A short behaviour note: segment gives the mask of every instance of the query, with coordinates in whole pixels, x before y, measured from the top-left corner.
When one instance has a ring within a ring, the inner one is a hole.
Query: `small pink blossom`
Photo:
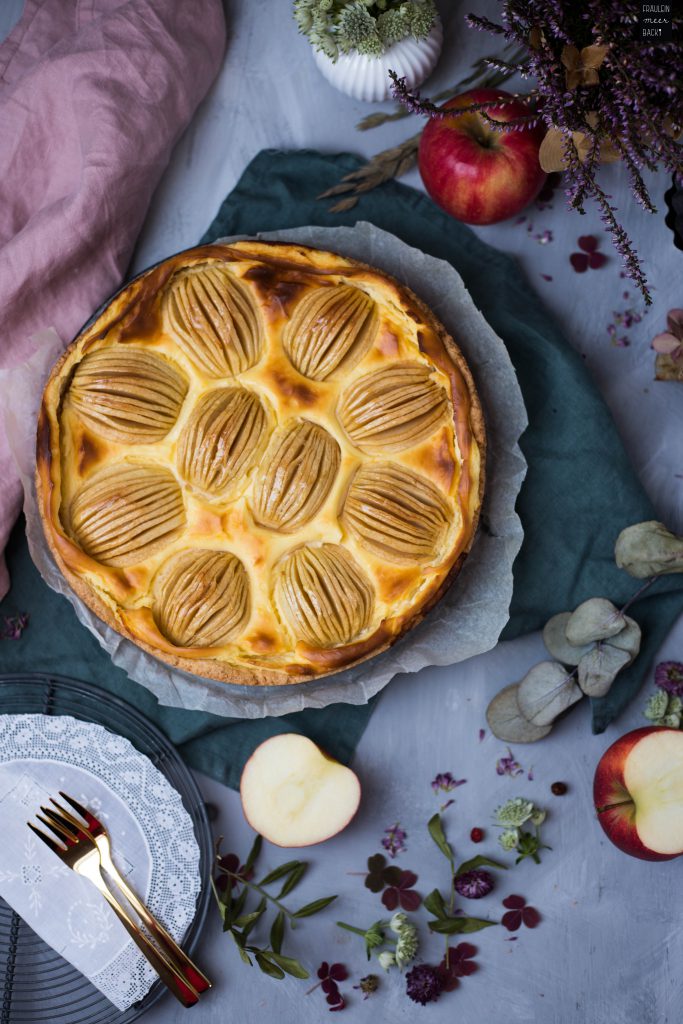
[[[385,836],[381,839],[381,844],[388,853],[393,858],[407,849],[406,844],[407,835],[406,831],[401,828],[398,822],[385,830]]]
[[[506,775],[510,777],[515,777],[523,773],[524,770],[519,762],[515,758],[509,746],[507,749],[507,755],[499,758],[496,763],[496,773],[500,776]]]

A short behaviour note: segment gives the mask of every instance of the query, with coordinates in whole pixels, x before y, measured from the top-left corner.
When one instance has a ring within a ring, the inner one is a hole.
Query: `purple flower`
[[[398,822],[393,826],[385,829],[385,836],[381,839],[381,844],[388,853],[393,858],[407,849],[406,843],[407,835],[406,831],[401,828]]]
[[[453,789],[466,783],[466,779],[456,780],[450,772],[438,773],[430,784],[435,794],[440,791],[449,792]]]
[[[474,869],[454,878],[454,886],[459,895],[471,899],[479,899],[489,894],[493,888],[494,884],[493,878],[489,872],[481,869]]]
[[[655,671],[655,685],[674,696],[683,697],[683,662],[668,661],[657,664]]]
[[[499,758],[496,763],[496,773],[500,776],[506,775],[511,777],[515,777],[523,773],[523,769],[520,763],[517,762],[510,748],[508,746],[506,756]]]
[[[4,616],[0,628],[0,639],[18,640],[29,623],[29,616],[25,613],[21,613],[15,616]]]
[[[411,1000],[422,1005],[435,1001],[439,998],[443,989],[443,981],[437,969],[427,964],[415,966],[406,976],[406,993]]]

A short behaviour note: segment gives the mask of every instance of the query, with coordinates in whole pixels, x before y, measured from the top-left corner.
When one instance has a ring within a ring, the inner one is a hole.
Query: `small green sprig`
[[[527,857],[531,857],[535,863],[540,864],[539,850],[551,848],[541,842],[540,827],[546,817],[546,812],[534,805],[532,801],[518,797],[509,800],[495,810],[495,824],[503,829],[499,839],[500,846],[508,852],[516,851],[518,855],[515,863],[518,864]],[[522,827],[529,822],[534,828],[534,833]]]
[[[497,924],[500,922],[455,914],[455,878],[469,871],[486,866],[505,870],[505,866],[483,856],[477,856],[463,863],[456,868],[453,850],[447,840],[440,814],[438,812],[428,821],[428,831],[435,844],[449,863],[450,884],[448,897],[444,898],[440,890],[435,889],[424,899],[423,905],[435,918],[427,924],[431,932],[445,935],[445,964],[449,966],[449,936],[457,934],[469,934]]]
[[[297,959],[282,954],[282,946],[287,925],[293,929],[298,920],[317,914],[333,902],[338,896],[323,897],[292,911],[282,903],[282,899],[292,892],[305,875],[308,865],[300,861],[289,861],[276,868],[257,881],[253,881],[253,871],[262,847],[262,837],[257,834],[244,866],[233,869],[226,866],[226,858],[221,857],[221,838],[216,843],[215,875],[212,879],[212,888],[222,920],[224,932],[229,932],[243,961],[252,967],[254,960],[262,972],[275,979],[281,980],[287,974],[300,979],[309,978],[309,973]],[[248,940],[250,935],[265,915],[269,903],[276,908],[277,913],[271,923],[268,943],[259,947]],[[260,896],[258,904],[248,911],[247,903],[250,892]],[[276,882],[283,883],[275,896],[267,889]],[[227,883],[222,887],[218,883],[224,877]]]
[[[374,950],[377,954],[378,962],[386,972],[396,965],[401,972],[416,956],[419,946],[418,930],[405,913],[399,911],[393,915],[390,921],[382,920],[376,921],[366,930],[341,922],[337,922],[338,927],[358,935],[364,939],[367,957],[369,961]],[[395,939],[387,936],[387,928],[395,935]],[[384,948],[388,943],[392,943],[391,948]]]

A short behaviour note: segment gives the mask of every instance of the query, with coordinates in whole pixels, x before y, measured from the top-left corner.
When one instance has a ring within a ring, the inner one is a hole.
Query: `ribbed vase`
[[[390,89],[391,83],[388,73],[389,69],[395,71],[399,77],[405,77],[408,88],[413,89],[420,85],[434,69],[442,48],[443,34],[441,21],[437,15],[428,36],[420,40],[409,37],[394,44],[378,57],[372,57],[356,53],[342,54],[334,61],[321,51],[314,51],[314,58],[324,77],[338,90],[356,99],[368,102],[386,101],[391,95]]]

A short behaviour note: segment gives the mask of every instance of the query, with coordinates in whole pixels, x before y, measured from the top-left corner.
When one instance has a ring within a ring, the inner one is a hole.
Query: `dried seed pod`
[[[77,366],[68,391],[68,400],[81,419],[102,436],[121,443],[152,443],[163,439],[176,422],[188,389],[187,378],[169,361],[143,349],[117,346],[100,349],[86,355]]]
[[[186,551],[172,557],[160,570],[154,583],[154,617],[159,629],[168,640],[180,647],[211,647],[226,644],[244,630],[250,614],[250,587],[248,575],[242,562],[231,552],[200,549]]]
[[[165,546],[185,528],[186,518],[181,490],[174,476],[166,469],[154,465],[118,464],[100,470],[87,480],[73,498],[69,510],[69,520],[71,531],[84,551],[94,559],[106,565],[124,567],[138,563]]]
[[[257,522],[273,530],[293,532],[312,519],[326,498],[337,474],[341,459],[341,452],[337,442],[322,426],[302,418],[279,429],[274,435],[263,460],[263,470],[254,486],[253,513]]]
[[[279,562],[274,571],[274,595],[278,608],[297,639],[317,647],[346,644],[358,637],[371,623],[375,595],[371,583],[351,554],[341,545],[325,543],[319,546],[304,546],[294,549]]]
[[[321,381],[328,378],[341,368],[348,370],[360,361],[372,345],[378,327],[378,316],[375,302],[363,291],[351,285],[340,284],[331,286],[321,286],[310,292],[298,303],[282,334],[283,346],[292,364],[303,375],[311,379]]]
[[[260,358],[264,347],[264,329],[260,313],[249,288],[222,264],[210,264],[175,275],[165,296],[165,307],[169,324],[181,349],[196,366],[210,377],[218,378],[238,375],[256,364]]]
[[[390,462],[378,462],[361,465],[351,482],[340,515],[343,526],[366,549],[393,562],[428,564],[438,557],[448,530],[451,514],[447,499],[429,480],[407,468]]]
[[[433,433],[448,412],[448,397],[427,366],[415,362],[397,361],[358,378],[342,394],[338,409],[338,417],[349,438],[359,450],[371,454],[400,451],[413,446]]]
[[[182,477],[199,490],[211,495],[224,497],[238,489],[248,472],[258,461],[266,445],[268,433],[268,416],[261,399],[253,392],[236,385],[210,391],[199,400],[179,435],[177,455],[178,467]]]

